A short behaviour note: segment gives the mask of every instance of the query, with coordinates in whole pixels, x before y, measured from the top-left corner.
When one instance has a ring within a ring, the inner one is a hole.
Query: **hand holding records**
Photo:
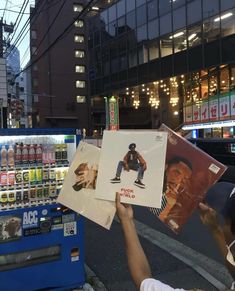
[[[168,136],[164,182],[164,189],[161,207],[159,208],[150,208],[150,211],[154,213],[157,217],[175,232],[178,233],[202,200],[208,190],[222,175],[226,169],[226,167],[201,150],[195,147],[189,142],[164,125],[160,127],[160,131],[168,132]]]
[[[122,202],[136,205],[160,207],[161,201],[165,160],[167,133],[154,131],[104,131],[100,161],[95,196],[100,199],[115,201],[115,192],[120,193]]]
[[[100,149],[92,145],[88,144],[84,142],[80,142],[78,147],[73,161],[69,169],[68,173],[66,177],[58,198],[58,202],[70,208],[84,216],[89,219],[97,223],[105,228],[109,229],[113,220],[116,210],[115,206],[113,202],[95,199],[95,194],[96,182],[98,171],[98,167],[100,155]]]

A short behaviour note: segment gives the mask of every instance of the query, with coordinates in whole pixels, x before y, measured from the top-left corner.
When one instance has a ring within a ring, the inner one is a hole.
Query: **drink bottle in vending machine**
[[[52,290],[64,290],[76,288],[80,289],[84,283],[84,263],[83,218],[79,216],[73,211],[57,203],[57,199],[65,177],[79,141],[81,137],[75,129],[56,129],[14,129],[0,130],[0,242],[1,246],[0,263],[0,270],[1,290],[13,291]]]

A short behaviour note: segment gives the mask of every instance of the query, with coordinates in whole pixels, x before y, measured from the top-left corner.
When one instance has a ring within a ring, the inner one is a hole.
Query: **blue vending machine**
[[[81,137],[80,132],[75,129],[56,129],[16,129],[0,130],[0,163],[1,167],[0,180],[0,290],[9,291],[64,290],[80,287],[84,284],[84,223],[83,218],[71,210],[57,203],[56,200],[74,153]]]

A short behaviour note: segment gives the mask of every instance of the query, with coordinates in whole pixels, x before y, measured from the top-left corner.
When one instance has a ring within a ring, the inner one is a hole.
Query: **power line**
[[[61,0],[56,1],[56,2],[49,6],[45,9],[43,9],[46,3],[46,1],[41,1],[38,8],[39,9],[41,3],[43,3],[43,6],[42,6],[40,11],[36,10],[34,10],[34,12],[28,18],[20,32],[18,33],[17,37],[14,42],[13,45],[16,46],[18,45],[18,47],[26,36],[30,29],[30,27],[29,25],[31,17],[35,17],[35,16],[37,17],[32,20],[35,21],[38,16],[41,12],[45,11],[58,4]],[[12,52],[13,48],[8,52],[6,57],[8,57],[11,52]],[[25,32],[25,35],[22,37],[22,36],[24,32]],[[25,30],[27,29],[26,33],[25,31]],[[20,41],[21,36],[22,38]],[[28,50],[28,49],[29,48],[25,49]],[[27,28],[28,25],[28,29]]]
[[[14,47],[15,46],[19,45],[21,43],[27,34],[29,30],[29,27],[28,30],[26,32],[25,31],[30,22],[30,17],[29,17],[20,31],[12,45],[12,48],[7,53],[6,57],[8,57],[12,51]],[[35,10],[33,14],[32,12],[32,16],[33,18],[36,14],[36,11]],[[25,32],[25,35],[24,36],[21,40],[20,39],[22,36],[24,32]],[[44,5],[40,8],[43,8],[45,5],[46,1],[44,1]],[[40,10],[37,16],[36,17],[40,14],[41,10]],[[41,1],[40,3],[42,3]],[[18,42],[20,41],[20,43]]]
[[[52,22],[49,26],[46,32],[42,38],[36,49],[36,51],[32,54],[34,54],[37,55],[35,54],[39,51],[38,50],[42,44],[44,40],[48,34],[51,28],[55,22],[62,10],[66,2],[66,0],[64,0],[57,13]]]
[[[97,1],[95,0],[90,0],[88,3],[79,14],[64,30],[49,46],[42,54],[27,66],[23,69],[21,71],[19,74],[27,70],[40,60],[53,46],[54,48],[54,46],[59,40],[63,38],[66,33],[68,33],[73,26],[75,21],[79,19],[85,13],[87,9],[89,9],[93,2]]]
[[[2,19],[4,19],[5,12],[7,7],[8,1],[9,0],[6,0],[5,5],[5,7],[3,13]]]
[[[30,0],[24,0],[23,4],[18,15],[14,24],[14,28],[16,25],[16,27],[11,38],[11,40],[9,40],[9,36],[6,42],[11,41],[12,41],[12,40],[14,37],[18,27],[19,27],[19,24],[23,16],[24,15],[19,14],[23,11],[24,12],[29,1]],[[18,24],[18,20],[20,18],[19,22]]]

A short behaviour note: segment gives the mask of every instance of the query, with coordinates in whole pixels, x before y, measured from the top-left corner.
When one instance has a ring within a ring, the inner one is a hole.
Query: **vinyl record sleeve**
[[[161,208],[150,208],[150,211],[175,232],[178,233],[198,206],[199,202],[201,202],[209,188],[216,183],[225,171],[228,168],[198,148],[163,124],[162,124],[159,130],[168,133],[164,182],[164,189]]]
[[[96,190],[96,198],[115,201],[116,192],[121,193],[121,202],[132,204],[153,207],[160,207],[161,201],[163,182],[167,137],[167,133],[154,131],[132,131],[121,130],[117,131],[104,131],[97,181]]]
[[[107,229],[110,229],[116,210],[115,204],[109,201],[99,200],[95,198],[96,178],[97,180],[98,167],[100,155],[100,149],[97,147],[84,142],[80,142],[75,154],[75,155],[65,179],[61,190],[59,195],[57,201],[82,215]]]

